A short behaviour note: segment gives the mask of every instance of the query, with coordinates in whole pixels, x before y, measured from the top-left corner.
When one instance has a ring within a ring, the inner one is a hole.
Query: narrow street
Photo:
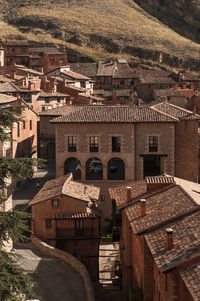
[[[122,301],[122,293],[120,289],[120,280],[118,276],[117,276],[115,272],[116,266],[116,262],[119,258],[119,244],[117,243],[114,244],[110,243],[101,243],[100,245],[99,256],[99,283],[98,292],[96,295],[96,301]]]
[[[85,291],[82,279],[80,275],[69,265],[58,259],[53,257],[47,256],[39,251],[32,243],[19,243],[14,246],[15,250],[15,253],[22,256],[18,262],[22,267],[30,273],[36,283],[34,290],[38,296],[38,299],[42,301],[86,301]]]

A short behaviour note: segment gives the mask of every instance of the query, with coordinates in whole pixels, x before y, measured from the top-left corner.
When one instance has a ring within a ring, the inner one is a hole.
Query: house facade
[[[93,280],[98,280],[98,258],[99,250],[100,228],[100,217],[97,207],[97,202],[99,198],[99,188],[92,186],[86,185],[73,181],[72,174],[69,174],[47,182],[29,204],[32,210],[32,235],[35,235],[53,246],[68,252],[77,257],[85,264],[88,269]]]

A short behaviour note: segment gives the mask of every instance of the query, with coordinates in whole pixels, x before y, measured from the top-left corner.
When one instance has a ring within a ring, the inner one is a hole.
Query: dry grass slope
[[[13,22],[15,26],[8,25],[5,23],[1,23],[1,36],[18,35],[22,37],[38,41],[61,43],[80,51],[86,54],[93,55],[97,57],[107,55],[114,53],[121,55],[125,53],[127,47],[137,47],[154,51],[160,51],[184,59],[191,59],[200,60],[200,45],[178,34],[146,12],[132,0],[70,0],[66,1],[62,0],[52,1],[48,0],[34,1],[25,0],[28,4],[23,6],[17,10],[17,15]],[[0,0],[3,4],[7,0]]]

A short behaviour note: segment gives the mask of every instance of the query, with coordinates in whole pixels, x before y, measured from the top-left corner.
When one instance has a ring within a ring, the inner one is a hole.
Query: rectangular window
[[[59,205],[59,201],[57,200],[52,200],[52,207],[58,207]]]
[[[84,224],[83,219],[76,219],[75,222],[75,229],[76,235],[82,235],[84,230]]]
[[[32,130],[32,120],[30,120],[30,130]]]
[[[158,136],[149,136],[149,152],[157,152],[158,150]]]
[[[46,228],[51,229],[52,227],[52,219],[47,219],[46,218],[45,223]]]
[[[121,144],[121,138],[119,137],[112,137],[112,152],[120,152]]]
[[[68,152],[76,152],[77,148],[76,149],[77,146],[76,141],[76,137],[74,136],[68,136]]]
[[[25,129],[25,121],[23,119],[23,129]]]
[[[92,136],[94,137],[90,137],[90,152],[98,152],[99,146],[99,140],[97,136]]]
[[[46,111],[45,110],[45,106],[42,106],[42,112]]]
[[[17,122],[17,137],[20,137],[20,122]]]

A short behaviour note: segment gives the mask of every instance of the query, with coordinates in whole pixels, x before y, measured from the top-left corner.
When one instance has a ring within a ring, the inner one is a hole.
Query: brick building
[[[48,181],[29,204],[32,209],[32,234],[41,238],[41,239],[58,248],[66,251],[78,257],[87,267],[93,280],[98,280],[98,256],[99,252],[100,224],[99,213],[97,207],[97,202],[99,198],[99,188],[94,186],[86,185],[73,181],[71,173],[53,180]]]
[[[136,180],[141,180],[146,176],[151,176],[166,173],[178,176],[196,182],[198,178],[198,115],[170,104],[161,104],[155,108],[143,107],[130,107],[122,106],[118,107],[110,106],[92,106],[76,107],[75,111],[71,110],[51,121],[51,125],[55,125],[56,147],[56,176],[60,176],[67,173],[72,172],[76,180],[97,185],[101,190],[101,195],[102,201],[100,207],[105,214],[105,218],[110,218],[111,214],[111,204],[108,192],[108,188],[126,182]]]
[[[192,182],[168,176],[160,177],[147,177],[146,180],[129,183],[109,190],[113,201],[114,225],[114,229],[120,227],[121,262],[122,278],[122,286],[125,298],[130,294],[145,301],[156,300],[154,301],[181,300],[196,300],[191,293],[191,287],[187,283],[188,277],[184,273],[198,265],[200,257],[199,248],[200,234],[199,230],[200,210],[200,204],[198,195],[200,191],[200,185]],[[193,278],[194,284],[197,279]]]
[[[187,101],[187,97],[179,92],[174,88],[170,88],[168,89],[164,89],[154,90],[153,92],[154,100],[158,102],[161,102],[166,101],[170,103],[180,107],[185,108]]]

